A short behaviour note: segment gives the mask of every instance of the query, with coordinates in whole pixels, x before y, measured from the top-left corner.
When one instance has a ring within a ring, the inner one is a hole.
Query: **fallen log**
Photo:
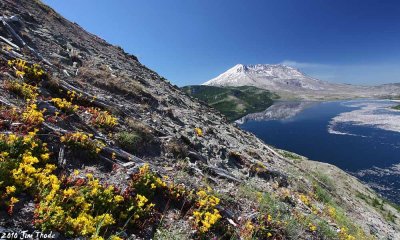
[[[66,161],[64,157],[65,146],[63,145],[61,145],[60,148],[58,158],[58,162],[59,166],[65,166]]]
[[[115,154],[116,158],[124,160],[126,162],[134,162],[138,164],[141,163],[146,163],[145,161],[123,150],[117,147],[113,147],[107,146],[102,149],[103,154],[104,153],[106,153],[110,155]]]
[[[10,107],[15,106],[12,104],[7,100],[2,97],[0,97],[0,104]]]
[[[240,183],[243,181],[238,178],[237,178],[231,174],[227,171],[220,168],[215,167],[207,165],[208,166],[205,166],[208,171],[210,171],[210,173],[218,176],[225,179]]]
[[[69,131],[53,125],[45,122],[42,123],[44,127],[54,132],[63,133],[64,133],[64,134],[69,132]]]
[[[44,62],[50,66],[52,66],[52,64],[47,60],[39,53],[34,49],[27,44],[7,22],[8,19],[15,20],[15,17],[13,16],[9,18],[4,17],[0,17],[0,20],[6,28],[9,33],[23,46],[28,48],[33,55],[39,59],[39,60]]]
[[[13,48],[19,51],[20,51],[20,50],[19,46],[18,46],[2,36],[0,36],[0,39]]]

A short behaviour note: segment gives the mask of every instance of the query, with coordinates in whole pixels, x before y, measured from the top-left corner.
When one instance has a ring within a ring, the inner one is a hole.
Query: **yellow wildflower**
[[[15,203],[19,202],[19,199],[14,197],[11,197],[10,201],[10,205],[14,205]]]
[[[74,189],[70,188],[67,189],[63,191],[64,196],[68,198],[69,197],[70,197],[76,193],[76,191]]]
[[[108,238],[111,240],[123,240],[123,239],[115,235],[113,235]]]
[[[136,196],[137,202],[137,204],[139,208],[143,207],[148,201],[148,199],[146,197],[139,194]]]
[[[203,132],[201,128],[195,128],[195,134],[196,132],[197,136],[202,137],[203,136]]]
[[[119,203],[125,200],[124,199],[121,195],[116,195],[115,197],[114,195],[114,201],[117,203]]]
[[[9,195],[15,192],[16,191],[16,187],[14,186],[7,186],[6,189],[6,194]]]
[[[314,232],[318,229],[317,228],[314,224],[310,223],[309,224],[309,230],[313,232]]]
[[[43,153],[45,154],[41,154],[41,159],[45,161],[47,161],[49,158],[49,153]]]

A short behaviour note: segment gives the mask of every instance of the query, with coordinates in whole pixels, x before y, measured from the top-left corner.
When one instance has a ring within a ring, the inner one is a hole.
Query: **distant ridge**
[[[269,91],[250,86],[232,87],[223,87],[200,85],[194,85],[192,86],[186,86],[182,88],[183,91],[192,96],[200,100],[204,101],[209,105],[218,110],[222,113],[231,121],[238,119],[250,113],[261,112],[273,104],[273,100],[279,98],[279,96]]]
[[[337,83],[333,83],[317,79],[309,76],[297,69],[292,67],[280,64],[260,64],[250,65],[238,64],[212,79],[203,83],[202,85],[217,86],[252,86],[276,92],[284,98],[319,99],[338,99],[361,98],[380,98],[398,95],[400,88],[398,84],[388,84],[377,86],[360,86],[348,84]]]
[[[284,90],[288,88],[310,90],[321,90],[326,88],[330,83],[313,78],[306,75],[297,69],[285,65],[277,64],[264,64],[248,65],[238,64],[218,76],[217,77],[206,82],[202,85],[223,86],[242,86],[247,85],[270,89],[271,90]]]

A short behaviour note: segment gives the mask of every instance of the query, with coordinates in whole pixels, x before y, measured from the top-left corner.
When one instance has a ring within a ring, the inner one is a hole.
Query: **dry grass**
[[[114,73],[105,65],[101,65],[97,68],[90,67],[84,66],[80,68],[79,67],[79,71],[78,78],[84,82],[89,82],[102,89],[115,93],[129,95],[142,95],[146,92],[141,85],[141,84],[135,81],[124,76],[121,76]]]
[[[173,140],[168,142],[164,145],[164,148],[165,152],[170,153],[176,158],[184,158],[188,155],[188,151],[187,146],[176,140]]]

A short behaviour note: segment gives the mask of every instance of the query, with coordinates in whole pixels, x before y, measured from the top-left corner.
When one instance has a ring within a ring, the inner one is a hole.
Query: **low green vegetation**
[[[142,138],[138,133],[134,132],[128,132],[124,131],[116,134],[116,140],[119,145],[125,150],[129,152],[135,153],[136,150],[139,143],[140,144],[143,140]]]
[[[315,184],[314,188],[315,194],[318,200],[324,203],[331,203],[332,201],[332,196],[323,188],[320,185],[316,184]]]
[[[394,208],[399,212],[400,212],[400,205],[394,203],[389,201],[385,201],[386,203],[390,205]]]
[[[254,186],[244,184],[239,187],[239,196],[243,198],[250,199],[258,203],[254,206],[258,214],[251,220],[247,220],[243,225],[242,233],[250,239],[280,239],[285,236],[289,239],[298,239],[305,234],[312,234],[317,239],[334,239],[343,240],[370,239],[369,235],[365,235],[360,227],[354,224],[350,218],[345,214],[345,210],[336,203],[328,191],[314,183],[314,190],[307,193],[301,193],[287,189],[270,193],[266,192],[261,192]],[[295,204],[300,202],[297,207],[309,208],[310,214],[303,214],[299,211],[289,208],[290,204]]]
[[[375,197],[372,197],[368,195],[358,192],[357,197],[363,200],[382,214],[383,217],[387,220],[394,223],[396,222],[396,218],[394,214],[384,206],[387,204],[391,206],[397,210],[395,211],[400,211],[400,206],[394,203],[386,201],[387,200]]]
[[[280,151],[283,157],[295,160],[302,160],[302,157],[301,156],[291,152],[283,150]]]
[[[329,189],[327,190],[333,190],[335,189],[335,185],[332,179],[327,175],[321,172],[317,172],[316,171],[315,176],[322,184],[324,184],[325,187]]]
[[[392,109],[399,110],[400,110],[400,103],[399,105],[393,106]]]
[[[156,230],[154,237],[154,240],[176,240],[187,239],[190,237],[188,233],[181,232],[177,230],[163,227],[163,225]]]
[[[222,113],[231,121],[238,119],[250,113],[261,112],[273,104],[273,100],[279,98],[279,96],[269,91],[250,86],[230,87],[221,87],[209,86],[196,85],[192,86],[187,86],[182,88],[186,93],[207,103]]]
[[[330,226],[328,222],[324,221],[319,221],[317,227],[320,233],[319,236],[323,239],[337,239],[337,232]]]
[[[140,154],[144,151],[149,150],[147,151],[152,151],[151,146],[155,144],[154,140],[154,136],[151,129],[147,126],[140,122],[130,118],[124,118],[124,122],[128,127],[128,129],[117,132],[114,136],[114,139],[118,146],[124,150],[130,153],[136,154]]]

